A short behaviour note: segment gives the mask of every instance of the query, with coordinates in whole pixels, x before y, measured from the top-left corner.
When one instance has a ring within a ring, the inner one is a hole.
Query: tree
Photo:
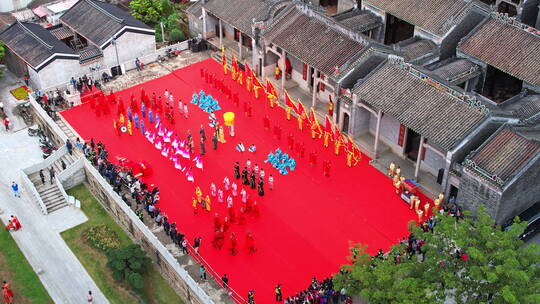
[[[113,278],[117,280],[126,280],[134,289],[139,290],[143,287],[143,280],[142,275],[146,273],[150,260],[146,255],[139,245],[133,244],[122,248],[114,250],[109,253],[107,265],[113,272]]]
[[[129,5],[132,10],[131,14],[133,17],[145,23],[150,25],[154,25],[160,21],[164,10],[163,1],[159,0],[132,0]]]
[[[1,63],[5,55],[5,51],[4,46],[2,42],[0,42],[0,61]],[[3,71],[4,73],[3,69],[0,68],[0,78],[4,77],[3,76]]]
[[[485,207],[481,207],[474,219],[467,211],[463,220],[456,222],[455,218],[438,214],[435,218],[434,232],[425,232],[415,225],[410,225],[410,231],[416,239],[426,241],[420,249],[424,256],[406,253],[407,241],[393,247],[385,258],[373,257],[368,254],[364,245],[358,245],[351,249],[351,265],[344,266],[341,272],[334,277],[334,282],[337,288],[345,288],[349,294],[359,294],[371,303],[444,303],[445,299],[452,299],[457,303],[540,303],[540,247],[536,244],[525,247],[519,237],[527,226],[516,218],[510,229],[502,230],[486,212]]]
[[[173,42],[177,42],[182,41],[185,39],[185,35],[184,34],[181,30],[177,29],[173,29],[169,34],[169,40]]]

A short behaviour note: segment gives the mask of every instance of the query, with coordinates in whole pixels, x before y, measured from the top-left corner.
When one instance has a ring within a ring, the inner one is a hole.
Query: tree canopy
[[[113,272],[113,277],[117,280],[126,280],[134,289],[142,289],[144,283],[142,275],[146,273],[150,260],[138,244],[133,244],[119,249],[113,250],[109,253],[107,265]]]
[[[169,1],[155,0],[132,0],[129,5],[132,10],[131,14],[136,18],[145,23],[150,25],[154,24],[159,23],[166,7],[165,8],[164,3]]]
[[[458,221],[453,217],[437,214],[434,219],[435,225],[432,231],[425,231],[415,225],[410,225],[411,237],[395,246],[385,255],[370,256],[367,252],[367,246],[360,244],[351,249],[351,265],[344,266],[341,272],[334,277],[334,283],[339,289],[344,288],[350,294],[359,294],[371,303],[443,303],[447,298],[459,303],[540,303],[540,247],[536,244],[525,246],[519,237],[526,228],[526,223],[516,218],[510,229],[502,230],[482,207],[474,218],[466,211],[462,220]]]

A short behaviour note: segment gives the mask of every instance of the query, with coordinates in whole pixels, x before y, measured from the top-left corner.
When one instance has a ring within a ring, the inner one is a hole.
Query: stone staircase
[[[46,207],[48,214],[62,208],[68,205],[68,203],[65,199],[57,185],[53,182],[50,181],[49,168],[44,168],[43,172],[45,176],[45,183],[42,183],[38,172],[33,173],[29,175],[29,180],[33,183],[41,198]],[[79,156],[74,153],[73,155],[68,153],[53,163],[52,166],[57,174],[63,171],[62,166],[62,160],[66,166],[66,168],[78,159]]]
[[[61,118],[56,121],[57,124],[60,128],[63,131],[73,144],[75,143],[76,139],[78,136],[73,130],[72,128],[68,126],[66,121],[65,121],[63,117],[59,117]]]

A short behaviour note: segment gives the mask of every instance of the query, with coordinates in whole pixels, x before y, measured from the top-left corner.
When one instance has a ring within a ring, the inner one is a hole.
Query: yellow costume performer
[[[128,120],[127,123],[127,127],[129,135],[132,135],[132,126],[131,121]]]
[[[427,201],[425,205],[424,203],[424,212],[426,215],[426,216],[428,215],[429,207],[430,206],[429,201],[428,202]]]
[[[401,177],[401,168],[398,166],[395,171],[395,175],[399,177],[397,178]]]
[[[324,147],[328,147],[329,145],[330,134],[329,132],[325,132],[324,135]]]
[[[221,143],[225,143],[226,141],[224,135],[223,127],[221,126],[219,126],[218,129],[218,141]]]
[[[439,198],[436,198],[434,201],[434,205],[437,211],[439,211],[440,207],[440,203],[441,205]]]
[[[202,195],[203,195],[201,190],[199,186],[197,186],[195,192],[196,198],[198,203],[199,201],[199,204],[202,200]]]
[[[292,108],[288,106],[286,108],[286,116],[287,120],[290,120],[291,118],[291,112]]]
[[[207,212],[210,212],[211,210],[211,203],[209,195],[206,195],[205,200],[205,208]]]
[[[423,211],[422,210],[418,210],[416,211],[418,216],[418,221],[421,222],[422,222]]]
[[[197,214],[198,212],[198,203],[196,199],[194,198],[196,197],[192,197],[192,206],[194,210],[194,214]]]
[[[396,166],[394,162],[392,161],[389,166],[388,176],[393,177],[395,173],[395,170]]]
[[[125,121],[123,114],[120,114],[120,116],[119,120],[120,126],[123,126]]]
[[[413,207],[415,203],[416,197],[415,195],[411,194],[409,203],[410,207],[409,209],[412,210]]]

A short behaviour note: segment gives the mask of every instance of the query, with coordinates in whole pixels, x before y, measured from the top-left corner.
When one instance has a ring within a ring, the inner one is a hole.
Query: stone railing
[[[24,173],[21,169],[20,173],[23,184],[24,187],[37,203],[40,209],[44,215],[47,215],[48,213],[47,209],[37,190],[32,182],[29,178],[26,173]]]
[[[85,160],[84,157],[81,157],[71,164],[64,170],[57,175],[58,180],[62,186],[62,192],[65,189],[69,189],[84,182],[86,178],[84,170],[85,164],[84,165]]]
[[[129,207],[103,178],[95,168],[86,160],[84,160],[84,168],[87,184],[89,189],[101,204],[134,241],[138,243],[149,255],[164,278],[168,280],[170,284],[182,297],[186,303],[195,304],[213,304],[214,302],[178,262],[174,257],[149,229],[135,214],[133,210]]]
[[[56,123],[45,111],[37,102],[33,97],[34,96],[29,95],[29,100],[35,114],[36,118],[41,126],[47,130],[48,135],[52,137],[51,139],[57,144],[62,145],[66,143],[67,137],[66,135]]]
[[[37,172],[42,169],[48,168],[49,167],[55,162],[59,159],[63,157],[67,152],[67,147],[64,145],[61,147],[41,162],[28,167],[22,170],[25,174],[30,175]]]

